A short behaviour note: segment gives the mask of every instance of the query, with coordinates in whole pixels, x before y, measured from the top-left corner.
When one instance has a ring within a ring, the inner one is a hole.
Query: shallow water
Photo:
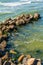
[[[12,33],[10,38],[9,39],[8,44],[11,44],[11,48],[9,47],[8,49],[14,48],[16,50],[22,53],[27,54],[29,53],[30,54],[34,57],[43,59],[43,2],[36,2],[34,3],[22,4],[18,6],[8,6],[0,5],[0,21],[2,21],[6,19],[12,17],[10,18],[14,18],[16,16],[21,14],[22,13],[32,13],[36,12],[40,13],[41,17],[41,19],[40,19],[36,22],[35,20],[33,24],[27,24],[24,26],[18,27],[18,31],[16,32],[14,32]],[[19,0],[18,2],[20,2]],[[5,1],[6,1],[7,0],[5,0]],[[2,4],[3,4],[3,3],[2,2]]]

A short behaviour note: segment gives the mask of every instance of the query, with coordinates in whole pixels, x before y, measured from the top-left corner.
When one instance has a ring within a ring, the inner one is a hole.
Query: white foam
[[[25,4],[30,4],[31,2],[32,1],[28,1],[26,2],[17,2],[5,3],[0,2],[0,5],[7,6],[17,6]]]

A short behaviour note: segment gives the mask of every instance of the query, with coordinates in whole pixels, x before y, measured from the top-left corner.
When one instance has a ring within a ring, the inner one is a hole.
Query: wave
[[[13,13],[11,11],[0,11],[0,14],[6,14]]]
[[[0,5],[5,6],[17,6],[26,4],[30,4],[31,2],[32,1],[29,1],[25,2],[16,2],[8,3],[4,3],[0,2]]]
[[[17,2],[0,2],[0,5],[5,6],[18,6],[27,4],[36,3],[42,3],[43,1],[43,0],[35,0],[37,1],[31,0],[21,0]]]

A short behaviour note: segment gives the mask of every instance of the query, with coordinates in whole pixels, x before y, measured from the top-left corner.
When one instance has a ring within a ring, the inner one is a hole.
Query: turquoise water
[[[29,53],[30,54],[34,57],[43,59],[43,1],[39,0],[40,1],[35,1],[35,2],[31,0],[32,1],[27,1],[29,0],[25,1],[21,0],[20,2],[20,0],[16,0],[16,3],[15,0],[0,0],[1,1],[0,4],[0,22],[2,22],[8,18],[11,18],[9,17],[14,18],[16,16],[21,14],[22,13],[32,13],[36,12],[40,13],[41,17],[41,19],[39,19],[36,23],[36,21],[32,24],[28,24],[25,26],[18,27],[18,31],[17,32],[13,32],[11,35],[10,40],[9,38],[8,44],[11,44],[11,48],[9,47],[8,49],[14,48],[16,50],[22,53],[27,54]],[[36,51],[39,50],[39,52]]]

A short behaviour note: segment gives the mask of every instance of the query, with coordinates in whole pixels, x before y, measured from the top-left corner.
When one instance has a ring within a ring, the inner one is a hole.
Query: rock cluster
[[[9,54],[10,53],[15,54],[17,53],[15,52],[13,51],[15,50],[9,50],[11,51],[8,53],[7,51],[6,53],[5,49],[7,45],[8,35],[9,37],[8,33],[12,32],[14,29],[14,31],[17,30],[17,26],[24,25],[28,23],[32,23],[30,22],[35,21],[39,19],[40,18],[40,14],[36,13],[34,15],[30,14],[23,14],[13,19],[10,18],[5,21],[5,22],[0,24],[0,65],[12,65],[16,65],[16,63],[13,63],[10,58],[10,60],[7,61],[7,59],[9,59]],[[35,58],[31,58],[30,54],[29,56],[28,54],[26,57],[23,55],[21,55],[18,59],[17,61],[22,63],[18,63],[18,65],[34,65],[36,64],[32,64],[37,61]],[[37,65],[40,65],[41,65],[41,61],[38,59]],[[6,61],[5,62],[2,64],[2,61]],[[39,63],[40,64],[38,64],[38,63]]]
[[[5,42],[8,38],[8,32],[10,32],[14,30],[17,30],[17,26],[27,24],[25,23],[30,23],[34,20],[38,20],[40,18],[40,14],[36,13],[34,15],[30,14],[23,14],[13,19],[10,18],[5,21],[5,22],[0,24],[0,47],[1,45],[0,49],[3,45],[6,45],[5,43],[7,42]],[[2,45],[3,42],[5,44]],[[4,42],[3,41],[4,39]]]
[[[11,59],[6,60],[3,64],[4,65],[41,65],[41,60],[40,59],[32,58],[29,54],[29,56],[22,55],[17,59],[17,63],[15,60],[13,63]],[[0,59],[0,64],[2,65],[2,59]]]
[[[20,16],[19,16],[15,19],[14,20],[16,25],[23,25],[27,23],[30,23],[34,20],[38,20],[40,18],[40,14],[36,13],[34,15],[30,14],[23,14]]]

